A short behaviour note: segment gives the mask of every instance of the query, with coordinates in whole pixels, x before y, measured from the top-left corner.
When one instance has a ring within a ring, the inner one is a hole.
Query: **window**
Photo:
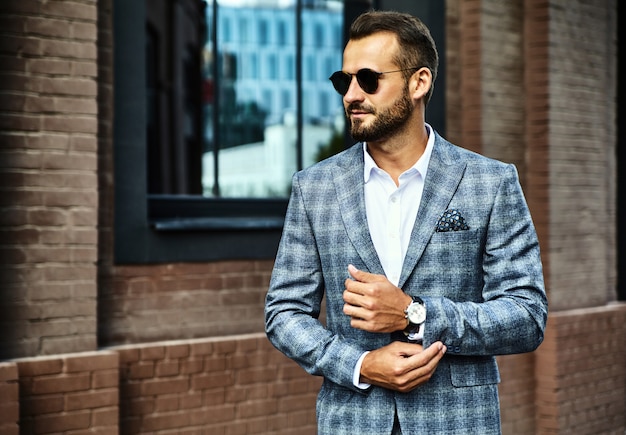
[[[341,98],[334,93],[326,77],[341,66],[343,43],[341,39],[344,17],[350,19],[367,7],[335,0],[149,0],[133,2],[114,0],[115,65],[115,130],[115,258],[118,263],[142,263],[234,259],[273,258],[280,236],[293,172],[316,162],[321,150],[343,134]]]
[[[258,24],[259,36],[258,35],[259,44],[262,46],[267,45],[269,41],[269,35],[268,22],[265,20],[261,20]]]

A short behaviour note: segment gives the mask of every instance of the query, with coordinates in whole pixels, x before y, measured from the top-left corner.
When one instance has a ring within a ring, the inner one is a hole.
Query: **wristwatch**
[[[426,319],[426,308],[424,303],[422,299],[416,296],[412,296],[412,301],[405,310],[405,317],[409,322],[407,326],[404,331],[405,335],[410,336],[417,333],[420,329],[424,323]]]

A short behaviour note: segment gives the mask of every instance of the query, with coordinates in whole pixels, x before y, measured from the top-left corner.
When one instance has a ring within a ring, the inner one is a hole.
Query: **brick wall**
[[[462,107],[463,97],[461,89],[461,62],[460,58],[461,54],[461,9],[460,0],[446,0],[445,35],[446,42],[445,53],[440,53],[440,60],[445,58],[446,66],[446,87],[445,91],[446,129],[445,133],[446,139],[453,143],[458,144],[462,144],[462,123],[460,122],[463,111]]]
[[[112,276],[101,276],[102,289],[100,294],[99,307],[101,325],[100,334],[101,342],[107,345],[184,338],[223,336],[264,331],[263,309],[273,261],[263,261],[234,261],[210,263],[189,263],[137,266],[116,266],[111,268]]]
[[[0,358],[96,349],[96,312],[97,190],[97,172],[96,37],[96,1],[2,1],[0,5],[0,201],[0,272],[3,304],[0,309]]]
[[[522,185],[526,184],[525,126],[524,75],[523,24],[524,26],[523,0],[512,0],[504,2],[499,0],[482,0],[480,17],[481,45],[480,57],[481,79],[481,132],[482,137],[481,150],[483,154],[516,165]],[[531,196],[534,192],[527,191]]]
[[[254,433],[315,434],[315,399],[322,380],[309,375],[271,346],[262,333],[232,337],[183,340],[117,346],[93,352],[21,359],[0,364],[0,433],[70,433],[129,434],[143,433],[162,434],[250,434]],[[626,427],[626,367],[623,362],[626,355],[622,345],[626,339],[626,305],[614,305],[598,309],[564,311],[551,315],[545,342],[536,353],[498,357],[503,379],[501,387],[503,434],[623,434]],[[530,379],[536,379],[536,393],[526,387]],[[17,428],[18,407],[20,418],[19,432]]]
[[[19,422],[19,398],[18,375],[17,365],[13,362],[0,363],[0,433],[4,435],[17,435],[19,432],[18,420]]]
[[[550,283],[552,308],[556,310],[598,306],[615,299],[615,210],[616,198],[614,189],[616,129],[615,121],[616,69],[616,2],[612,0],[588,1],[551,0],[550,4],[549,37],[549,136],[550,254]]]
[[[623,435],[626,429],[626,351],[623,346],[626,341],[626,305],[610,305],[602,308],[565,311],[553,313],[549,320],[545,340],[537,353],[535,376],[537,387],[537,434],[608,434]]]
[[[274,349],[262,333],[234,338],[203,339],[114,348],[120,355],[121,385],[121,419],[122,433],[184,433],[239,434],[265,433],[296,434],[315,434],[315,398],[320,385],[320,379],[304,374],[303,370]]]
[[[315,401],[321,382],[320,378],[310,376],[272,347],[262,333],[235,337],[176,341],[114,347],[95,352],[20,359],[10,363],[0,363],[0,433],[9,435],[18,433],[125,434],[149,433],[154,434],[263,434],[302,435],[316,433]]]
[[[551,258],[549,254],[551,250],[551,241],[550,237],[551,199],[549,192],[550,175],[549,170],[549,73],[549,4],[544,0],[525,0],[524,5],[524,41],[525,63],[524,77],[525,93],[525,128],[527,168],[525,187],[533,194],[526,196],[540,242],[546,288],[551,291],[550,279],[551,273]],[[552,301],[549,297],[551,310]]]
[[[458,57],[459,67],[456,72],[457,76],[451,79],[452,86],[458,87],[460,95],[456,98],[459,108],[456,113],[457,117],[447,119],[447,124],[455,126],[460,135],[458,145],[476,152],[481,152],[482,146],[482,130],[481,126],[482,118],[482,93],[483,83],[481,79],[481,51],[483,42],[481,38],[481,0],[475,0],[463,1],[459,0],[448,0],[457,3],[459,20],[458,37]]]
[[[502,356],[497,358],[502,380],[499,386],[501,409],[502,431],[503,435],[530,435],[535,433],[535,416],[536,412],[535,395],[535,384],[530,380],[534,379],[535,361],[536,357],[534,353]]]
[[[20,418],[20,433],[44,434],[49,433],[64,433],[81,434],[94,433],[103,434],[118,434],[118,355],[113,352],[100,351],[94,352],[31,358],[16,361],[19,374]]]

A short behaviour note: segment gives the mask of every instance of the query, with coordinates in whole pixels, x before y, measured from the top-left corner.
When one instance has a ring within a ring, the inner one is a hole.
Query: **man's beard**
[[[387,138],[399,130],[406,124],[414,109],[406,89],[402,96],[392,104],[389,108],[379,112],[370,106],[363,106],[358,103],[351,103],[346,110],[347,113],[354,109],[367,111],[375,117],[373,121],[366,127],[361,119],[352,120],[348,115],[350,123],[350,134],[356,141],[363,142],[372,142]]]

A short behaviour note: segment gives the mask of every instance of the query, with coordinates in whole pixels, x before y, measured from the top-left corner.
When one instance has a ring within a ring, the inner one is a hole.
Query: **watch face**
[[[410,304],[407,310],[407,316],[410,322],[410,323],[418,325],[422,323],[426,320],[426,309],[424,305],[419,303],[413,302],[415,303]]]

